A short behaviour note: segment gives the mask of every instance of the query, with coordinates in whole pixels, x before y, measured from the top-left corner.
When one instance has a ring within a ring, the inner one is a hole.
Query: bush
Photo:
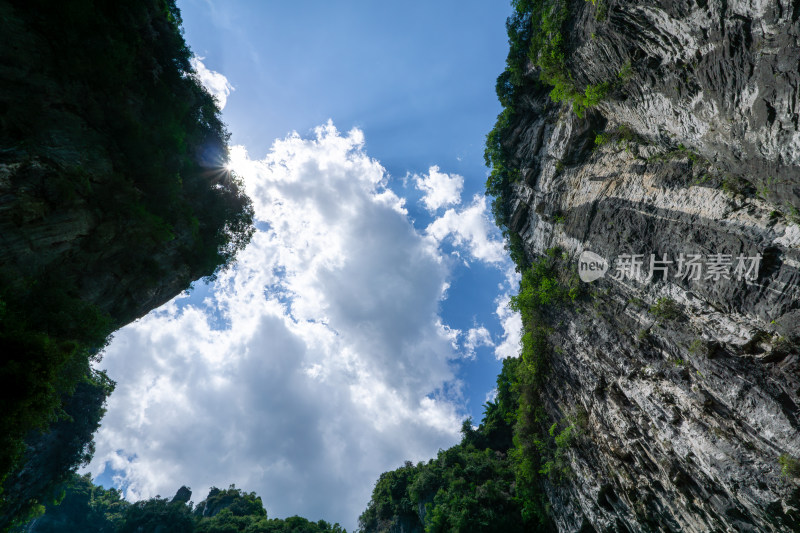
[[[530,324],[542,318],[548,310],[553,310],[576,300],[582,291],[579,279],[576,273],[566,268],[566,258],[561,255],[559,249],[554,248],[548,250],[545,256],[532,264],[530,268],[523,272],[518,294],[511,298],[510,305],[512,310],[520,312],[524,324]]]
[[[786,477],[793,478],[800,478],[800,460],[797,459],[787,454],[783,454],[777,459],[781,468],[781,474]]]
[[[677,320],[683,316],[683,312],[681,307],[674,299],[667,297],[663,297],[658,300],[656,304],[650,307],[649,312],[660,319],[667,320]]]
[[[708,344],[702,339],[698,338],[691,342],[688,348],[689,353],[696,355],[703,356],[707,356],[709,352]]]

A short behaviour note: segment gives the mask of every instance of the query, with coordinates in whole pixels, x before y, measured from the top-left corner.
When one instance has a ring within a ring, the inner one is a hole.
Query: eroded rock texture
[[[576,258],[588,249],[612,262],[622,254],[644,254],[643,275],[617,280],[607,276],[591,284],[592,297],[566,313],[552,340],[560,347],[544,397],[553,421],[584,411],[588,420],[583,435],[569,452],[573,475],[567,482],[547,486],[553,514],[561,531],[800,531],[798,479],[782,474],[779,458],[800,458],[798,343],[800,336],[800,173],[800,2],[738,0],[652,1],[602,0],[570,3],[568,67],[579,87],[614,79],[630,65],[628,79],[582,119],[549,100],[547,88],[534,89],[517,112],[512,133],[505,141],[523,175],[515,190],[510,230],[522,235],[527,255],[536,256],[557,245]],[[671,264],[667,279],[647,279],[650,253],[675,261],[680,254],[763,256],[757,280],[676,278],[677,264]],[[658,301],[674,303],[671,314],[651,311]],[[595,136],[604,130],[606,142],[596,147]]]

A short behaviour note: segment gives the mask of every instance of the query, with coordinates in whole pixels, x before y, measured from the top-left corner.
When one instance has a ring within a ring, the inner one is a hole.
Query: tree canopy
[[[63,492],[60,503],[47,504],[45,513],[27,524],[16,529],[15,533],[125,533],[150,532],[177,533],[347,533],[339,525],[320,520],[315,522],[296,516],[283,519],[269,518],[260,498],[253,492],[248,493],[232,485],[227,489],[211,488],[206,498],[195,506],[189,500],[192,491],[183,486],[172,499],[156,497],[131,503],[124,500],[117,489],[105,489],[92,483],[90,473],[83,476],[75,474],[60,488]]]

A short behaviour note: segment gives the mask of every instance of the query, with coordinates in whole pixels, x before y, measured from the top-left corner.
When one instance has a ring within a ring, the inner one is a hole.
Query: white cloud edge
[[[452,205],[456,205],[461,203],[461,195],[464,185],[464,178],[457,174],[450,174],[440,171],[439,165],[430,166],[427,174],[420,175],[414,173],[414,183],[416,188],[424,193],[420,201],[431,214],[442,207]]]
[[[190,63],[196,74],[197,78],[203,86],[217,101],[220,110],[224,109],[227,103],[227,99],[231,92],[235,89],[226,76],[218,72],[208,69],[203,62],[204,57],[194,56],[190,59]]]

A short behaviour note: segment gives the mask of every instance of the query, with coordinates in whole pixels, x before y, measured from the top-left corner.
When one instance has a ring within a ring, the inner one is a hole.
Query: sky
[[[511,8],[503,2],[406,2],[401,5],[371,2],[185,0],[178,1],[197,76],[218,101],[231,136],[231,169],[241,177],[254,204],[257,232],[234,266],[211,283],[195,282],[193,289],[115,333],[100,364],[118,384],[97,435],[95,457],[87,467],[101,484],[121,487],[128,499],[173,495],[182,484],[192,488],[195,503],[204,498],[210,486],[235,486],[260,494],[270,517],[300,516],[338,522],[352,532],[379,475],[408,461],[426,460],[459,441],[461,422],[470,416],[479,421],[504,357],[517,355],[521,322],[506,306],[519,283],[483,194],[487,171],[483,162],[483,142],[501,108],[494,93],[495,78],[503,70],[507,48],[504,22]]]

